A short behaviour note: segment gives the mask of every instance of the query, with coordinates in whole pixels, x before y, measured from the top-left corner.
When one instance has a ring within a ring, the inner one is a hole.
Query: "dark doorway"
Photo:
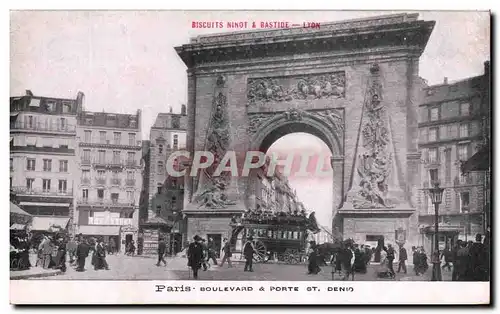
[[[373,247],[375,247],[374,262],[380,262],[381,252],[381,251],[384,247],[385,243],[384,244],[385,240],[383,235],[366,235],[366,242],[367,242]],[[373,246],[375,242],[376,244],[377,245]]]
[[[207,238],[211,238],[214,240],[215,244],[215,253],[217,258],[220,258],[220,254],[222,241],[222,235],[220,234],[209,234],[208,233]]]
[[[125,237],[125,248],[128,248],[129,243],[131,243],[133,239],[133,235],[131,234],[127,234]]]

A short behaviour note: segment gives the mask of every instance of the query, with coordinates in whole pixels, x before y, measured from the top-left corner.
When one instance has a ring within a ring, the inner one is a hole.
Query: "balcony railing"
[[[120,186],[121,184],[121,179],[113,178],[111,180],[111,185],[114,186]]]
[[[121,218],[101,217],[89,217],[89,225],[112,225],[125,226],[132,225],[134,219],[130,218]]]
[[[88,185],[90,184],[91,180],[88,178],[82,178],[81,180],[81,184]]]
[[[131,167],[136,167],[138,163],[136,162],[138,161],[132,160],[126,160],[125,165]]]
[[[73,191],[72,189],[60,190],[56,189],[50,190],[37,188],[17,187],[13,187],[12,190],[17,194],[31,195],[50,196],[71,196],[73,195]]]
[[[106,179],[104,178],[97,178],[96,181],[96,185],[106,185]]]
[[[92,163],[90,159],[82,159],[81,162],[82,165],[91,165],[91,163]]]
[[[46,123],[27,123],[19,121],[18,122],[12,123],[10,125],[10,129],[28,130],[48,132],[57,132],[76,133],[76,126],[72,125],[44,124]]]
[[[123,207],[132,207],[135,205],[135,201],[127,201],[111,199],[101,199],[97,198],[93,199],[83,198],[79,198],[77,201],[78,204],[92,205],[97,206],[102,206]]]
[[[136,180],[134,179],[126,179],[126,186],[130,187],[135,186]]]

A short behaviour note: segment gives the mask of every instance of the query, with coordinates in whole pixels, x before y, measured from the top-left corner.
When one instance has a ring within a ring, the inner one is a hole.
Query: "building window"
[[[173,137],[173,148],[174,150],[178,148],[178,136],[176,133]]]
[[[26,146],[29,147],[36,147],[37,139],[36,137],[27,137],[26,140]]]
[[[429,130],[428,137],[428,141],[430,142],[434,142],[438,140],[438,128],[430,128]]]
[[[89,130],[85,130],[84,133],[84,142],[87,143],[91,143],[92,133],[93,132]]]
[[[120,151],[113,151],[113,164],[117,165],[120,164]]]
[[[430,121],[435,121],[439,120],[439,108],[437,107],[433,107],[435,108],[430,108],[429,113],[430,111],[429,117]]]
[[[130,163],[134,163],[135,161],[135,153],[133,152],[128,152],[127,154],[128,162]]]
[[[99,150],[98,153],[98,158],[99,164],[105,164],[106,160],[105,162],[105,153],[107,153],[103,150]]]
[[[60,160],[59,163],[59,172],[68,172],[68,161],[66,160]]]
[[[163,154],[163,146],[161,143],[158,147],[158,152],[159,154]]]
[[[100,131],[99,134],[99,139],[101,144],[106,144],[106,131]]]
[[[59,123],[60,121],[60,126],[61,130],[66,130],[67,128],[67,123],[65,118],[60,118]]]
[[[459,130],[459,134],[461,138],[469,137],[469,126],[471,126],[467,123],[468,124],[461,124]]]
[[[127,180],[133,180],[134,178],[134,173],[132,171],[128,171],[127,174]]]
[[[172,116],[172,121],[171,119],[172,127],[172,128],[176,129],[180,128],[180,117],[176,116]]]
[[[36,165],[36,160],[34,159],[27,159],[27,170],[30,171],[35,171]]]
[[[120,145],[121,141],[121,133],[119,132],[114,132],[114,144],[116,145]]]
[[[129,146],[135,146],[136,144],[136,134],[134,133],[130,133],[128,134],[129,138]]]
[[[470,201],[469,196],[469,192],[461,192],[460,195],[460,211],[461,213],[465,213],[469,212]]]
[[[28,191],[29,191],[33,190],[34,180],[33,178],[27,178],[26,181],[26,187]]]
[[[70,113],[71,109],[71,103],[64,102],[63,105],[63,113]]]
[[[160,216],[161,212],[161,207],[162,206],[158,205],[156,207],[156,216]]]
[[[171,201],[172,205],[172,209],[176,209],[177,207],[177,201],[175,196],[172,196]]]
[[[44,192],[50,192],[51,184],[51,180],[49,179],[43,179],[42,183],[43,191]]]
[[[429,163],[433,164],[434,163],[438,163],[438,148],[431,148],[428,150],[429,158]]]
[[[420,142],[424,143],[428,141],[428,132],[427,128],[422,128],[420,131]]]
[[[176,187],[177,185],[177,180],[176,179],[172,179],[171,182],[172,187]]]
[[[160,194],[162,193],[162,185],[160,184],[158,184],[157,189],[157,193]]]
[[[89,193],[88,189],[83,189],[82,192],[82,198],[85,200],[87,200],[89,195]]]
[[[43,159],[43,171],[50,172],[51,172],[51,170],[52,160],[50,159]]]
[[[97,173],[99,179],[105,179],[105,171],[103,170],[98,170]]]
[[[134,196],[133,191],[127,191],[127,198],[129,202],[133,202],[134,200]]]
[[[113,204],[114,204],[118,203],[119,197],[119,193],[111,193],[111,199]]]
[[[459,180],[460,184],[465,184],[467,183],[469,174],[459,174]]]
[[[469,145],[467,144],[463,145],[459,145],[458,148],[458,157],[460,161],[466,161],[468,159],[468,155]]]
[[[104,198],[104,189],[98,189],[97,191],[97,195],[98,199],[103,200]]]
[[[461,103],[460,106],[460,115],[463,116],[469,116],[470,114],[470,104],[468,103]]]
[[[13,179],[14,178],[10,177],[10,186],[11,190],[13,186]]]
[[[164,170],[164,165],[162,161],[158,161],[157,166],[157,172],[160,174],[162,174]]]
[[[51,101],[47,101],[45,105],[47,111],[50,112],[54,112],[56,110],[56,106],[55,102]]]
[[[27,119],[25,120],[27,125],[25,126],[28,128],[32,129],[34,126],[34,121],[33,116],[29,115],[31,116],[27,116]]]
[[[10,169],[12,172],[14,168],[13,163],[14,165],[13,161],[13,158],[10,158]]]
[[[90,159],[90,155],[91,151],[87,149],[86,149],[84,150],[83,151],[83,157],[82,161],[85,162],[89,163],[91,158]]]
[[[59,180],[59,192],[62,193],[66,193],[67,191],[67,180]]]

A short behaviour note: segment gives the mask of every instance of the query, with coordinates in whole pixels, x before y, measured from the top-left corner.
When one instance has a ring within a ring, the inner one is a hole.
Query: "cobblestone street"
[[[167,267],[155,265],[156,258],[134,257],[120,255],[113,255],[106,257],[111,270],[102,270],[96,271],[91,267],[90,258],[87,259],[85,272],[76,272],[71,266],[66,273],[58,276],[42,278],[33,278],[33,280],[188,280],[193,278],[187,267],[187,259],[180,257],[167,259]],[[215,266],[211,266],[208,271],[200,271],[199,280],[237,280],[305,281],[332,281],[331,266],[322,267],[322,271],[317,275],[307,275],[307,269],[305,265],[261,264],[254,264],[254,272],[243,272],[244,263],[238,261],[234,263],[232,268]],[[398,273],[395,280],[410,281],[430,281],[431,268],[422,276],[413,275],[411,266],[408,266],[408,274]],[[377,279],[375,275],[375,267],[371,264],[366,274],[355,274],[354,281],[365,281],[380,280],[391,281],[388,279]],[[443,270],[443,281],[451,280],[451,272]],[[340,279],[338,272],[335,276],[335,281]]]

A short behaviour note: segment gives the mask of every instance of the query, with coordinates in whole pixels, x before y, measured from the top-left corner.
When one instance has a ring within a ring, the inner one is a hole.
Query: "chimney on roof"
[[[187,114],[186,105],[184,104],[182,104],[181,109],[181,113],[182,115],[186,115]]]
[[[173,111],[173,109],[170,105],[169,109],[169,113],[172,113]]]
[[[448,83],[448,77],[444,77],[444,83],[442,84],[447,85]]]
[[[490,75],[490,61],[485,61],[484,64],[484,75],[485,77],[489,77]]]
[[[34,96],[32,92],[30,91],[32,90],[26,90],[26,96],[32,96],[30,97]]]

